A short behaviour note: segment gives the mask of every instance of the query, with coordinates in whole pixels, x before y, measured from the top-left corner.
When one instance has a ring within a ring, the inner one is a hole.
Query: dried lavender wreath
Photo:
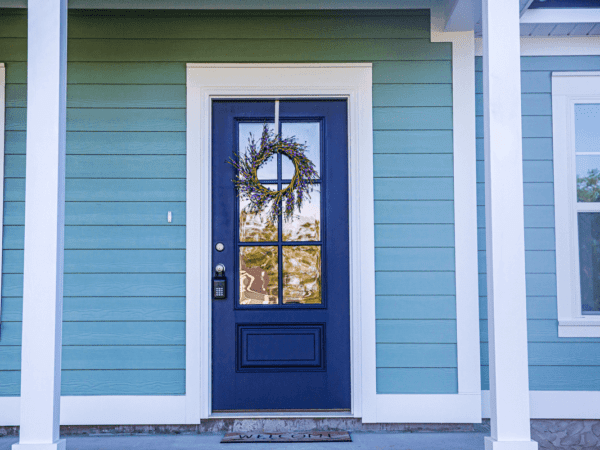
[[[238,155],[237,161],[230,158],[230,162],[238,171],[237,179],[232,180],[238,189],[238,195],[249,202],[248,213],[259,213],[269,208],[267,216],[270,222],[274,222],[281,213],[286,221],[292,218],[296,207],[300,212],[304,198],[310,198],[314,181],[318,176],[314,164],[305,156],[306,146],[297,142],[295,137],[281,139],[281,135],[275,135],[265,123],[260,141],[256,142],[251,134],[248,140],[248,147],[245,155]],[[278,153],[287,156],[294,164],[295,172],[288,186],[283,189],[276,191],[266,188],[258,179],[257,172],[260,166],[267,162]],[[286,206],[282,212],[282,205]]]

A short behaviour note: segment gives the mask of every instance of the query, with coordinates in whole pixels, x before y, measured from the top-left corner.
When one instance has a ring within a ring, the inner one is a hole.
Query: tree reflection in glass
[[[320,246],[283,246],[283,303],[321,304],[321,250]]]
[[[275,246],[245,246],[240,248],[240,270],[239,274],[240,294],[240,304],[278,304],[278,248]]]
[[[277,242],[278,227],[277,220],[270,221],[268,213],[269,204],[265,210],[258,213],[249,212],[249,201],[240,197],[240,205],[239,230],[241,242]],[[264,184],[266,187],[272,190],[276,189],[277,185]]]
[[[310,195],[310,199],[305,199],[301,211],[296,211],[292,219],[282,223],[283,241],[316,241],[320,240],[320,226],[321,222],[320,199],[320,185],[315,185]]]

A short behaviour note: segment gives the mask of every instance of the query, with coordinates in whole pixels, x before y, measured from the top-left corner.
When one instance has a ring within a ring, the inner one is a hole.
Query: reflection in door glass
[[[255,142],[259,143],[263,132],[263,123],[239,123],[238,136],[238,150],[240,156],[246,154],[249,143],[249,139],[251,135]],[[277,179],[277,157],[273,157],[265,163],[258,169],[257,174],[259,180],[273,180]],[[273,122],[268,124],[270,130],[274,132],[274,126]]]
[[[283,303],[321,304],[321,250],[320,246],[283,246]]]
[[[278,304],[278,248],[275,246],[245,246],[240,248],[240,253],[239,257],[240,263],[239,281],[240,289],[240,304]]]
[[[320,241],[321,216],[320,205],[320,186],[316,184],[310,194],[310,198],[304,199],[301,210],[296,210],[292,219],[282,222],[283,241]]]
[[[270,203],[265,206],[264,210],[257,213],[249,212],[249,201],[240,197],[239,230],[241,242],[273,242],[278,240],[277,234],[278,232],[278,223],[277,219],[270,221],[268,212],[271,206]],[[266,187],[272,190],[276,190],[278,185],[272,184],[265,184]]]
[[[297,142],[301,144],[305,144],[307,148],[305,155],[308,159],[312,161],[318,174],[320,174],[320,122],[298,122],[294,123],[284,122],[281,125],[283,139],[295,136]],[[289,158],[285,157],[282,160],[282,179],[287,180],[292,178],[295,172],[295,168],[292,162]]]

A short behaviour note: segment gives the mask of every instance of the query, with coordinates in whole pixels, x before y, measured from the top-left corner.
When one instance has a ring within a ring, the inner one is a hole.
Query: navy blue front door
[[[225,265],[226,299],[212,299],[212,411],[269,410],[350,410],[349,259],[347,105],[346,100],[280,100],[278,133],[285,137],[295,136],[297,141],[307,145],[306,155],[315,165],[319,175],[310,198],[291,220],[268,221],[266,215],[249,213],[243,200],[239,198],[233,181],[237,171],[226,161],[246,151],[250,134],[259,142],[264,123],[274,128],[275,101],[269,100],[213,101],[212,146],[212,253],[213,269],[219,264]],[[258,180],[271,189],[283,189],[296,171],[287,156],[277,155],[258,169]]]

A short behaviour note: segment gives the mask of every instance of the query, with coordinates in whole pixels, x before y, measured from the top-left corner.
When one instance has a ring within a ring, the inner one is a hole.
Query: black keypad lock
[[[226,299],[227,290],[226,287],[226,278],[223,276],[217,276],[213,278],[213,300],[219,300]]]

